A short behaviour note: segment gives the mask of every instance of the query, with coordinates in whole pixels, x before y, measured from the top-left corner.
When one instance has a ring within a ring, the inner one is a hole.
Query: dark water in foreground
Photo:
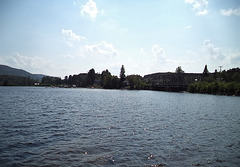
[[[153,165],[168,166],[226,166],[237,167],[240,163],[240,97],[233,97],[204,95],[147,91],[98,90],[94,89],[72,89],[25,87],[0,87],[0,166],[149,166]]]

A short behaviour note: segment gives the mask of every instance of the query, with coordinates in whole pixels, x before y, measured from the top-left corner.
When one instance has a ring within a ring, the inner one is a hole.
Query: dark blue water
[[[240,97],[219,96],[179,93],[174,93],[147,91],[100,90],[96,89],[72,89],[25,87],[0,87],[0,166],[178,166],[182,167],[189,166],[226,166],[237,167],[240,163]]]

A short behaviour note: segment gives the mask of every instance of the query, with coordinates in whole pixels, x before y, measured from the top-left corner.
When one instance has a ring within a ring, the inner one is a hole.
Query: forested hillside
[[[24,70],[20,69],[13,68],[5,65],[0,65],[0,75],[16,76],[23,77],[27,77],[28,79],[28,77],[32,79],[37,80],[40,82],[41,80],[44,76],[45,75],[39,74],[32,74]]]

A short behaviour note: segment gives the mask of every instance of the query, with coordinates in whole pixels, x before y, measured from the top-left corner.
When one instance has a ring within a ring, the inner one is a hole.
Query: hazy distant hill
[[[26,77],[30,77],[32,79],[36,80],[41,81],[41,79],[46,75],[38,74],[32,74],[24,70],[20,69],[13,68],[5,65],[0,65],[0,75],[10,75],[17,76]]]

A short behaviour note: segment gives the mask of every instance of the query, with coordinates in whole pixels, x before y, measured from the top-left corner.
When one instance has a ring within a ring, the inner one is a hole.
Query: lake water
[[[74,89],[31,87],[0,87],[0,166],[79,166],[176,166],[180,167],[191,166],[226,166],[237,167],[240,163],[240,97],[217,96],[181,93],[174,93],[151,91],[103,90],[99,89]]]

